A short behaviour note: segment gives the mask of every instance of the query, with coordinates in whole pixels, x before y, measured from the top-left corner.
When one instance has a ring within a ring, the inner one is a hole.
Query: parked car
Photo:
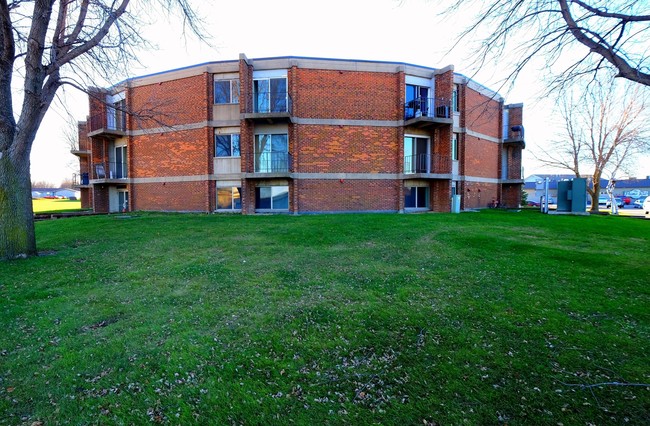
[[[599,207],[602,207],[604,204],[604,207],[608,209],[611,208],[611,201],[609,197],[605,196],[601,196],[600,198],[599,196]],[[624,203],[622,199],[618,198],[614,198],[615,201],[618,207],[620,208],[624,207]]]
[[[646,219],[650,219],[650,196],[647,196],[643,204],[644,215]]]
[[[641,197],[637,199],[633,202],[634,208],[642,208],[644,201],[649,197]]]

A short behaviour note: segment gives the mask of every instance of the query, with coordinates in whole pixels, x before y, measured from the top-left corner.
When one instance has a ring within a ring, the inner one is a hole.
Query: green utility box
[[[584,213],[586,210],[587,193],[586,188],[586,179],[582,178],[575,178],[569,181],[562,181],[558,182],[557,205],[557,212]]]

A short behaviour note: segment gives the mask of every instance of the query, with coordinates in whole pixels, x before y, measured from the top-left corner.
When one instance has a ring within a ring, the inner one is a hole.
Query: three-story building
[[[294,213],[452,211],[454,199],[460,199],[460,209],[482,208],[497,205],[518,207],[522,188],[521,155],[525,146],[521,104],[507,106],[498,94],[455,72],[451,66],[439,69],[401,63],[295,57],[249,59],[241,54],[239,60],[213,62],[131,79],[108,89],[90,90],[90,115],[80,128],[80,180],[83,206],[102,212],[140,210],[259,213],[278,212]]]

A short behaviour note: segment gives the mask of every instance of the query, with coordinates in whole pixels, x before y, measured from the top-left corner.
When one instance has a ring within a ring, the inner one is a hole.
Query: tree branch
[[[650,21],[650,15],[631,15],[616,13],[607,12],[607,11],[596,8],[588,4],[581,0],[571,0],[571,2],[578,5],[584,9],[600,17],[607,18],[613,18],[628,22],[639,22]]]
[[[650,74],[644,73],[630,65],[623,57],[619,55],[602,43],[597,42],[584,33],[584,29],[581,28],[574,19],[570,11],[568,0],[558,0],[560,5],[561,14],[569,29],[577,41],[589,48],[593,52],[601,56],[619,70],[618,76],[646,85],[650,86]]]

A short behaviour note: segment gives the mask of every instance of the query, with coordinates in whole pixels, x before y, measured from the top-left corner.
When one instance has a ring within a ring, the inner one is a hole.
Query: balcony
[[[292,154],[285,152],[265,152],[263,153],[256,153],[254,156],[254,169],[253,173],[247,173],[246,178],[290,177],[292,165]]]
[[[404,175],[414,175],[408,177],[429,178],[437,178],[441,176],[433,176],[435,175],[449,175],[451,172],[451,157],[438,154],[417,154],[413,155],[404,156]]]
[[[247,104],[246,111],[243,115],[243,118],[259,121],[265,121],[271,124],[279,122],[291,122],[292,110],[292,100],[288,92],[258,92],[250,95]]]
[[[78,157],[86,157],[90,156],[91,153],[89,147],[83,146],[78,146],[70,150],[70,153]]]
[[[451,101],[441,98],[416,98],[404,104],[404,114],[405,126],[419,127],[420,128],[442,125],[453,124],[453,119],[451,113]]]
[[[89,122],[89,136],[95,136],[106,135],[118,137],[125,136],[126,134],[126,112],[113,110],[112,112],[96,114],[91,116]]]
[[[94,163],[92,179],[100,182],[94,182],[92,183],[124,182],[128,177],[128,168],[126,163],[120,162],[109,162],[105,163]]]
[[[90,186],[89,179],[89,173],[74,173],[72,176],[72,184],[73,188],[86,188]]]
[[[522,146],[522,148],[525,148],[524,129],[523,125],[516,125],[507,129],[509,134],[505,135],[503,143],[506,144],[517,144]]]

